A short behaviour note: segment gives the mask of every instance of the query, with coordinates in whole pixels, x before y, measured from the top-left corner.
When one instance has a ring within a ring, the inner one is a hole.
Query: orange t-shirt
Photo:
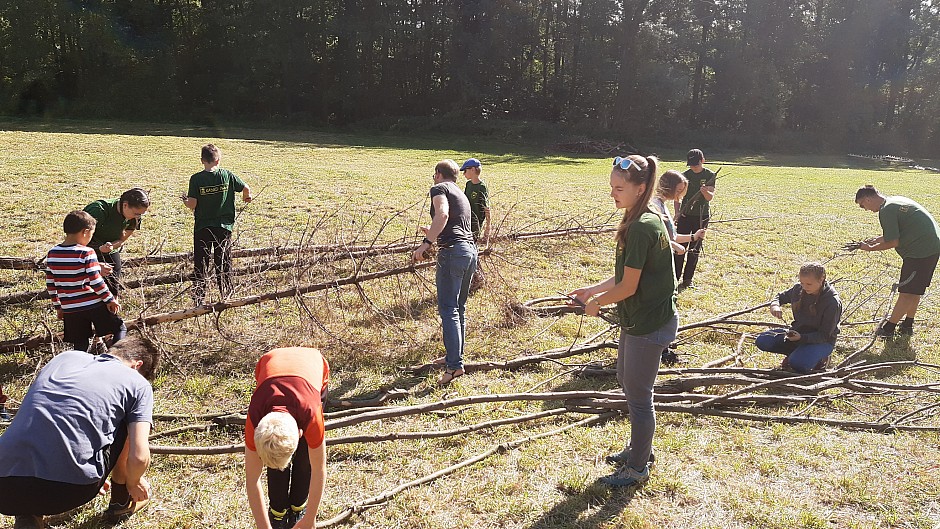
[[[321,396],[327,387],[329,379],[329,365],[318,349],[298,347],[273,349],[260,358],[255,370],[255,375],[257,386],[250,401],[245,432],[245,442],[248,449],[255,450],[254,435],[255,427],[266,414],[275,411],[290,413],[297,422],[309,447],[316,448],[321,445],[325,436],[324,421],[321,403]]]

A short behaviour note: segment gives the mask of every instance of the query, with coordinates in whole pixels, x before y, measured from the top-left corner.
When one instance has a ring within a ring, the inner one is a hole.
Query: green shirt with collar
[[[935,220],[925,208],[912,200],[902,196],[888,196],[879,211],[879,220],[883,230],[883,237],[885,241],[899,240],[898,245],[895,249],[902,258],[922,258],[940,254],[940,230]]]
[[[94,234],[88,245],[97,251],[100,246],[108,242],[114,242],[122,238],[124,231],[134,231],[140,229],[140,222],[138,218],[126,219],[119,210],[120,204],[120,198],[98,200],[87,205],[83,210],[96,219],[96,226]],[[114,248],[113,253],[120,252],[122,247]]]
[[[643,335],[656,331],[664,325],[677,313],[676,302],[676,281],[673,256],[666,228],[661,217],[651,212],[646,212],[630,225],[625,243],[618,242],[616,257],[615,281],[619,283],[623,280],[625,267],[642,270],[636,292],[631,296],[618,303],[618,313],[622,329],[629,335]]]

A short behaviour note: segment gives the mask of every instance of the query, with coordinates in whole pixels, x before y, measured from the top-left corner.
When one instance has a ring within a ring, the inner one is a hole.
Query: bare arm
[[[610,290],[615,284],[615,277],[611,277],[603,281],[586,287],[580,288],[570,292],[569,295],[575,297],[583,303],[585,303],[593,296]]]
[[[124,469],[124,476],[127,488],[133,499],[138,501],[149,498],[149,483],[143,477],[151,462],[149,444],[150,422],[135,422],[128,425],[128,445],[126,465]]]
[[[198,201],[196,198],[186,196],[182,196],[181,198],[185,206],[192,211],[194,211],[197,205]]]
[[[260,458],[256,452],[245,447],[245,456],[246,491],[250,508],[255,524],[258,529],[272,529],[267,514],[265,507],[265,499],[262,490],[261,480],[264,468]]]
[[[700,191],[702,196],[704,197],[706,201],[710,201],[714,198],[715,192],[715,187],[706,185],[701,187]]]
[[[435,242],[443,230],[449,218],[449,204],[445,195],[441,194],[436,196],[432,199],[432,203],[435,209],[435,213],[430,226],[425,231],[426,238],[433,243]],[[423,260],[422,253],[431,246],[426,242],[422,242],[416,249],[413,255],[414,260],[419,261]]]
[[[484,245],[488,245],[490,235],[491,223],[491,214],[490,209],[488,206],[485,210],[485,217],[484,221],[485,223],[485,227],[483,235],[483,239]]]
[[[638,286],[640,277],[642,270],[629,267],[624,267],[624,276],[622,280],[604,293],[596,297],[593,301],[594,305],[601,306],[616,303],[632,296],[636,293]]]
[[[314,529],[319,506],[321,502],[323,493],[325,489],[326,473],[326,443],[325,441],[317,448],[308,448],[308,453],[311,465],[311,478],[307,502],[307,511],[303,518],[293,527],[296,529]]]
[[[252,196],[250,188],[246,183],[242,191],[242,196],[243,202],[247,203],[251,202],[252,198]]]
[[[897,239],[886,241],[883,236],[882,236],[871,239],[868,239],[860,245],[860,249],[866,251],[881,251],[896,248],[899,243],[899,239]]]

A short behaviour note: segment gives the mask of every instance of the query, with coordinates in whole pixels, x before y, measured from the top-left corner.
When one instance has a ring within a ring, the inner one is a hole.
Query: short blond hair
[[[270,412],[259,421],[254,433],[254,440],[256,447],[256,451],[264,466],[275,469],[282,470],[288,466],[297,447],[300,437],[297,422],[288,412]]]

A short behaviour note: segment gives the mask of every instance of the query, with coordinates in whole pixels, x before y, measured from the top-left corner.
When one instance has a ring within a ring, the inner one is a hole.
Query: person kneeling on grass
[[[760,350],[787,355],[780,367],[806,374],[814,370],[824,369],[827,365],[837,339],[843,306],[837,292],[826,280],[826,273],[822,263],[810,262],[801,266],[799,274],[799,282],[789,289],[776,295],[771,303],[770,310],[773,316],[783,319],[782,304],[791,303],[794,319],[788,330],[772,329],[761,333],[755,340],[756,345]]]
[[[246,490],[251,511],[258,529],[313,529],[325,485],[326,471],[325,431],[322,407],[329,379],[329,365],[317,349],[300,347],[273,349],[261,357],[255,369],[256,387],[249,405],[245,436],[245,456]],[[260,475],[267,466],[269,508],[265,510]]]
[[[41,370],[28,391],[12,423],[0,437],[0,513],[15,516],[15,529],[44,528],[43,516],[62,513],[86,504],[106,488],[106,479],[111,476],[111,501],[103,517],[110,522],[119,522],[145,507],[150,498],[150,485],[144,475],[150,464],[149,437],[154,402],[151,384],[160,359],[160,352],[149,339],[135,334],[120,341],[103,354],[94,356],[78,351],[65,351],[55,357]]]

